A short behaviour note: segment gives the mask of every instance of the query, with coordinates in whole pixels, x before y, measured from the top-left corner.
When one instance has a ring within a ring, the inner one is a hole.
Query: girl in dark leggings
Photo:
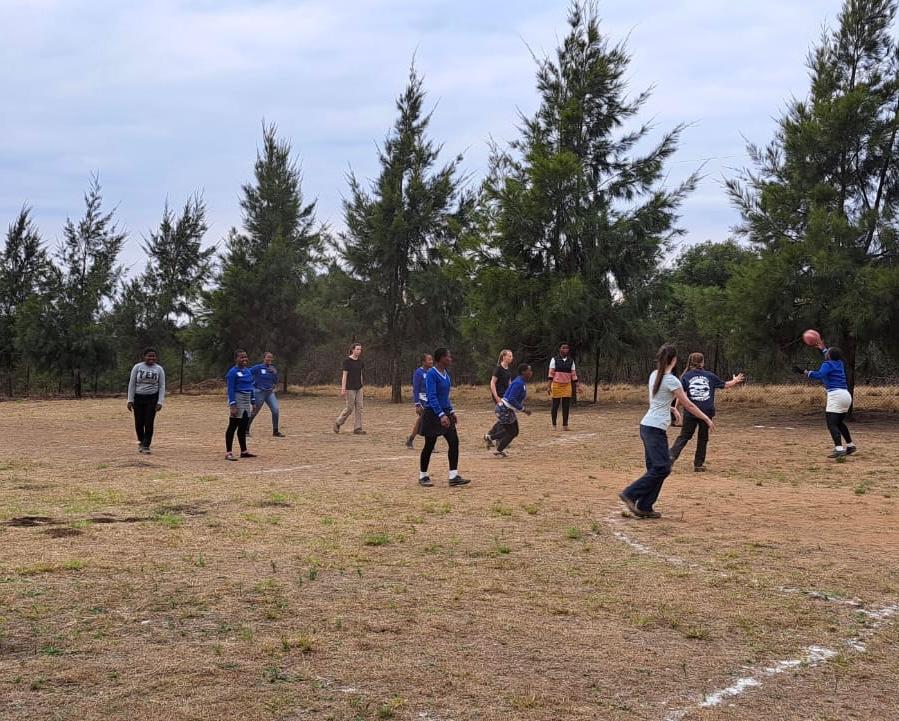
[[[447,368],[454,362],[448,348],[438,348],[433,355],[434,365],[428,372],[425,378],[427,404],[423,411],[421,418],[420,434],[425,438],[425,444],[421,452],[419,482],[420,486],[429,487],[433,485],[428,472],[429,463],[438,438],[443,435],[448,442],[449,486],[461,486],[470,482],[458,473],[459,449],[459,440],[456,428],[459,420],[449,398],[452,384]]]
[[[234,435],[236,431],[241,452],[240,458],[252,458],[256,455],[247,451],[246,437],[250,419],[256,410],[255,385],[252,372],[248,369],[249,359],[247,353],[240,349],[235,352],[235,364],[226,375],[229,409],[229,423],[225,434],[226,446],[226,460],[231,461],[237,460],[232,451]]]
[[[144,352],[144,362],[136,364],[132,369],[129,382],[127,409],[133,413],[140,453],[149,454],[154,432],[154,424],[156,413],[162,409],[165,397],[165,374],[163,368],[158,363],[156,350],[148,347]]]
[[[825,361],[817,371],[804,371],[806,377],[823,382],[827,392],[825,415],[826,424],[834,443],[834,451],[827,457],[840,458],[855,453],[856,449],[845,421],[852,405],[852,397],[849,393],[841,349],[834,347],[826,348],[822,340],[819,347],[824,355]]]
[[[568,423],[571,400],[574,387],[579,389],[575,361],[570,355],[570,345],[564,341],[560,346],[558,355],[553,357],[550,363],[548,374],[550,380],[547,389],[552,400],[551,411],[551,419],[553,428],[557,428],[557,417],[560,406],[562,411],[562,431],[569,431]]]

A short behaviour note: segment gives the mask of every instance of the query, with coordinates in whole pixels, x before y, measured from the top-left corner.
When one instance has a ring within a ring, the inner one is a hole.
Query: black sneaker
[[[707,468],[703,465],[701,466],[694,466],[694,472],[703,472],[707,471]]]
[[[405,443],[405,447],[408,449],[414,449],[414,436],[410,436]]]
[[[274,431],[273,432],[273,437],[277,437],[282,438],[287,436],[278,430]]]
[[[367,435],[366,431],[360,428],[361,429],[355,429],[353,432],[354,435]]]
[[[494,447],[495,445],[494,441],[493,440],[489,434],[485,434],[484,439],[486,446],[488,450]]]
[[[624,492],[618,494],[619,499],[624,503],[627,508],[633,515],[638,516],[642,513],[637,506],[636,501],[625,495]]]
[[[257,457],[256,454],[247,451],[245,452],[241,452],[240,454],[240,458],[253,458]]]
[[[461,475],[458,475],[454,478],[449,480],[449,486],[460,486],[468,484],[471,480],[463,478]]]
[[[431,487],[434,485],[432,481],[429,476],[425,476],[424,478],[420,478],[418,482],[420,486],[427,487]]]
[[[828,458],[837,459],[842,458],[848,455],[848,452],[845,450],[837,450],[835,449],[832,453],[827,456]]]
[[[504,458],[508,457],[508,454],[503,450],[496,450],[498,451],[494,451],[493,455],[496,457]]]
[[[645,518],[654,519],[659,519],[663,516],[660,512],[652,510],[654,511],[645,511],[641,512],[641,517]]]
[[[852,445],[846,447],[846,455],[850,455],[854,454],[857,450],[856,446]]]

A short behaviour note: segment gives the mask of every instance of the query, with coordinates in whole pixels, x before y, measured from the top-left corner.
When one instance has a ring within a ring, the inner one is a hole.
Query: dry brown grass
[[[507,461],[488,456],[476,440],[492,419],[483,389],[459,390],[464,472],[475,480],[463,490],[445,487],[445,454],[434,456],[435,489],[416,485],[417,455],[401,447],[411,409],[385,404],[374,391],[367,402],[367,437],[329,432],[339,402],[330,388],[327,396],[288,397],[281,402],[287,439],[270,438],[266,410],[251,441],[260,458],[228,465],[223,459],[224,406],[221,397],[173,398],[160,416],[153,457],[137,456],[123,401],[9,403],[0,417],[0,717],[4,719],[455,719],[661,719],[680,707],[695,719],[887,719],[895,716],[897,629],[887,623],[873,631],[864,654],[845,645],[872,622],[850,606],[777,590],[783,587],[826,592],[873,607],[899,599],[895,415],[867,413],[853,427],[863,452],[839,465],[826,460],[828,438],[818,415],[749,407],[750,401],[723,404],[706,474],[692,474],[685,456],[662,492],[662,522],[626,521],[619,516],[614,493],[637,474],[643,458],[636,431],[641,409],[607,391],[605,405],[577,408],[571,434],[552,434],[543,408],[527,419]],[[726,686],[749,667],[790,658],[812,643],[840,650],[839,657],[820,667],[797,668],[715,709],[694,709],[703,693]],[[625,538],[656,554],[639,553]]]

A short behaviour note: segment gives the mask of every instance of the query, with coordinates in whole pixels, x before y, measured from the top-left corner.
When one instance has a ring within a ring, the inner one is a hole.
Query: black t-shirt
[[[497,365],[492,375],[496,380],[495,386],[497,395],[502,398],[511,382],[512,378],[512,370],[509,368],[505,368],[500,364]]]
[[[348,357],[343,360],[342,370],[347,372],[347,376],[346,389],[351,390],[358,390],[362,388],[362,374],[364,367],[364,361]]]

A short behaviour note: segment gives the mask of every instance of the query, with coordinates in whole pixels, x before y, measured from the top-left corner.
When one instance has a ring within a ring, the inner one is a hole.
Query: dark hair
[[[560,350],[561,348],[561,347],[565,346],[569,347],[569,350],[571,348],[571,344],[567,341],[562,341],[559,345]]]
[[[698,352],[694,352],[689,355],[686,367],[682,376],[691,370],[704,369],[704,357],[702,353]]]
[[[433,358],[435,363],[439,362],[443,358],[449,354],[449,350],[445,347],[441,347],[436,349],[433,354]]]
[[[148,347],[143,350],[143,356],[145,356],[150,353],[153,353],[158,355],[158,353],[155,348],[151,347]]]
[[[677,352],[675,346],[671,344],[664,344],[659,349],[657,353],[657,373],[652,393],[653,397],[657,394],[661,386],[664,375],[669,365],[677,356]]]
[[[423,352],[420,358],[420,362],[423,363],[427,357],[433,355],[427,352]]]
[[[843,353],[839,347],[832,347],[827,350],[826,359],[828,360],[839,361],[843,361]]]
[[[349,353],[350,352],[351,354],[353,350],[357,347],[363,347],[363,344],[360,342],[353,342],[350,347]]]
[[[239,355],[243,353],[245,354],[246,352],[243,348],[239,348],[234,351],[234,358],[236,359]]]
[[[531,368],[530,364],[525,363],[521,363],[518,367],[518,374],[521,375],[527,370]]]

